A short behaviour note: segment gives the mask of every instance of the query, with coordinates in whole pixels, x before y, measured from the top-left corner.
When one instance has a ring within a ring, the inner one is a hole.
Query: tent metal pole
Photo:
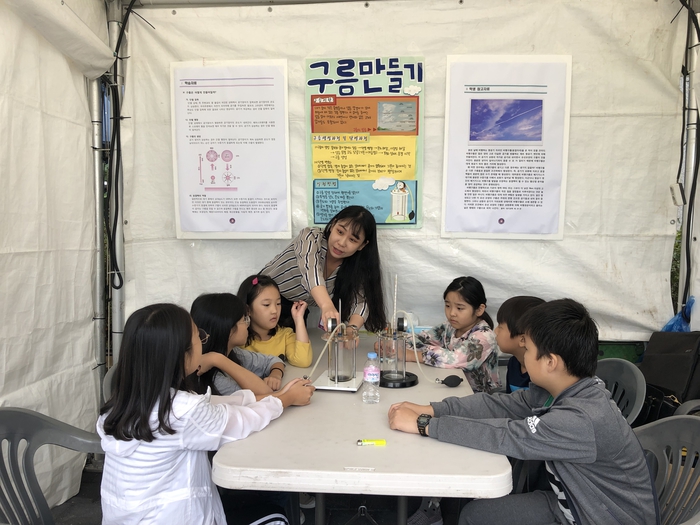
[[[690,194],[696,161],[695,154],[697,135],[697,127],[698,111],[695,86],[695,82],[698,80],[696,47],[698,43],[698,35],[688,13],[687,31],[690,51],[687,51],[686,67],[688,75],[687,83],[688,89],[687,95],[685,163],[684,188],[686,204],[690,202]],[[686,264],[686,254],[688,249],[692,250],[692,246],[688,246],[686,242],[686,229],[693,227],[691,223],[693,218],[688,216],[688,205],[683,206],[683,216],[681,242],[681,252],[679,274],[679,288],[677,310],[680,311],[684,305],[684,286],[689,269]],[[689,296],[694,294],[694,287],[691,280]],[[695,211],[699,208],[696,202]],[[691,267],[691,278],[693,272]]]
[[[118,179],[118,183],[111,192],[110,213],[110,225],[114,223],[116,218],[116,227],[113,233],[113,255],[122,277],[122,286],[116,289],[113,285],[116,279],[109,279],[112,284],[111,297],[111,336],[113,360],[114,365],[118,360],[125,321],[124,306],[125,301],[124,288],[126,280],[126,272],[124,262],[123,213],[123,198],[118,198],[118,207],[115,202],[115,195],[123,196],[123,172],[120,162],[119,173],[112,173],[112,180]],[[109,43],[111,48],[115,50],[121,28],[122,14],[121,2],[117,0],[110,0],[107,7]],[[120,109],[123,96],[124,76],[121,62],[118,56],[113,65],[112,78],[116,69],[118,106]],[[112,126],[120,116],[114,113],[117,104],[112,103]],[[124,57],[125,40],[122,41],[120,55]],[[115,157],[121,154],[115,147],[114,152]],[[110,159],[110,165],[114,168],[114,159]],[[111,268],[113,273],[116,268]]]
[[[99,384],[102,384],[105,372],[106,354],[106,296],[105,289],[106,277],[105,254],[105,244],[103,224],[104,210],[104,180],[102,154],[102,101],[101,88],[98,80],[91,80],[88,85],[89,105],[92,127],[92,138],[93,174],[95,206],[95,253],[93,257],[93,338],[95,345],[95,355],[98,366]],[[100,387],[100,407],[103,403],[102,391]]]

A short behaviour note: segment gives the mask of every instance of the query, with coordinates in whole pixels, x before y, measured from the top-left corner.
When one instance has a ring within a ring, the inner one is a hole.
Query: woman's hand
[[[321,322],[324,330],[328,332],[328,320],[332,318],[336,319],[338,325],[340,322],[340,314],[335,307],[332,302],[321,308]]]

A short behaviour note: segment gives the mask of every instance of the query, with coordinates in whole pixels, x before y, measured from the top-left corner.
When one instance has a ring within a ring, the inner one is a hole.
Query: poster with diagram
[[[346,57],[342,58],[314,58],[306,60],[307,157],[309,188],[309,221],[317,225],[325,224],[340,210],[351,205],[361,205],[371,211],[378,225],[396,227],[418,227],[422,221],[420,213],[423,155],[423,118],[424,76],[423,59],[419,57]]]
[[[563,234],[570,108],[571,56],[448,56],[447,75],[442,236],[467,237],[541,239],[563,239]]]
[[[288,138],[287,96],[287,60],[260,60],[255,61],[229,61],[183,62],[171,64],[171,91],[176,220],[178,238],[291,238]]]

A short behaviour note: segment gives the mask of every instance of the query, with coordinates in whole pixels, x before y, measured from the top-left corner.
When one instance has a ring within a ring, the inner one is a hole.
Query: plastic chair
[[[684,402],[680,405],[675,412],[674,415],[700,415],[700,399],[695,399]]]
[[[82,452],[102,453],[99,436],[33,411],[25,409],[4,407],[0,409],[0,505],[0,520],[4,517],[7,523],[22,525],[49,524],[55,523],[46,500],[39,485],[34,468],[34,457],[37,450],[45,444],[51,444]],[[19,446],[24,441],[26,446]]]
[[[646,394],[646,382],[644,376],[637,366],[626,360],[615,358],[609,358],[598,361],[596,374],[605,384],[626,420],[632,424],[639,414],[642,408]]]
[[[662,525],[700,525],[700,465],[697,461],[700,457],[700,417],[684,415],[668,417],[634,429],[646,454],[658,496]]]

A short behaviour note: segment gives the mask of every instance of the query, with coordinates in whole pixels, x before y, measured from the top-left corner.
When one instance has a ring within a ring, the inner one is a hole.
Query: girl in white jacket
[[[314,388],[306,381],[295,380],[273,395],[256,397],[250,390],[242,390],[230,396],[196,395],[187,390],[184,379],[198,369],[202,354],[202,344],[209,336],[197,327],[184,309],[172,304],[157,304],[145,307],[133,313],[126,323],[115,377],[113,394],[102,409],[97,428],[106,455],[101,488],[103,524],[131,524],[142,523],[224,525],[226,520],[218,491],[212,481],[207,451],[216,450],[225,443],[244,438],[268,425],[270,421],[280,416],[285,406],[309,404]]]

